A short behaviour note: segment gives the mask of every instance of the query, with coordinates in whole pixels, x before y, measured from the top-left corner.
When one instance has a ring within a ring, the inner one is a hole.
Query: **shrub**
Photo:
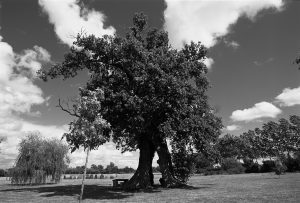
[[[227,158],[223,160],[221,164],[221,168],[225,171],[230,174],[237,174],[244,173],[245,171],[245,169],[240,162],[233,158]]]
[[[112,174],[110,177],[110,179],[114,179],[115,178]]]
[[[93,175],[91,174],[86,174],[86,179],[93,179]]]
[[[172,154],[172,160],[174,164],[174,171],[175,177],[183,183],[186,183],[190,177],[195,171],[195,159],[194,155],[189,153],[190,152],[185,149],[180,147],[176,148],[173,145]]]
[[[5,170],[1,169],[0,170],[0,177],[4,177],[5,175]]]
[[[283,162],[286,167],[287,167],[287,171],[290,172],[294,172],[300,170],[299,163],[298,164],[297,159],[290,156],[289,156],[283,161],[285,162]]]
[[[261,169],[261,165],[257,164],[259,163],[254,163],[252,160],[246,159],[242,161],[245,162],[241,165],[245,168],[245,173],[260,173]]]
[[[196,173],[204,173],[212,168],[213,168],[213,161],[209,159],[205,156],[202,154],[198,154],[195,158],[195,163]]]
[[[263,173],[270,172],[274,172],[275,170],[275,162],[272,160],[265,160],[267,161],[263,161],[263,164],[261,168],[261,172]]]
[[[103,174],[101,174],[100,177],[100,179],[104,179],[105,178]]]

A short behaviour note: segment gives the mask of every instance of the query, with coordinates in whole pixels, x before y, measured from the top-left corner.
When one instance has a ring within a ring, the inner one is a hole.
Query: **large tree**
[[[152,163],[155,151],[159,157],[158,163],[162,174],[162,181],[166,187],[172,187],[180,184],[174,174],[171,154],[168,148],[167,140],[175,148],[180,145],[181,150],[191,150],[208,155],[214,153],[213,146],[219,136],[222,125],[220,119],[215,116],[213,109],[209,106],[206,93],[209,83],[206,76],[207,68],[203,62],[206,57],[207,49],[199,43],[191,43],[180,50],[173,49],[168,42],[168,33],[158,30],[147,27],[146,15],[136,14],[133,19],[133,25],[126,37],[114,36],[105,36],[98,38],[92,35],[88,36],[79,33],[73,47],[65,56],[65,60],[49,69],[40,72],[40,77],[45,80],[61,76],[65,79],[76,76],[79,71],[85,69],[89,71],[90,78],[84,89],[91,91],[104,91],[104,97],[100,100],[101,106],[100,112],[104,119],[110,123],[113,134],[113,140],[122,151],[140,150],[139,164],[135,174],[125,185],[125,189],[132,189],[149,187],[153,184]]]

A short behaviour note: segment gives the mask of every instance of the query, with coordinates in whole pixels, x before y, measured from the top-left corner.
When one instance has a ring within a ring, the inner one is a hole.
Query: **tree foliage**
[[[49,69],[40,72],[40,77],[45,80],[61,76],[65,79],[76,76],[79,71],[85,69],[89,71],[90,78],[83,91],[91,92],[103,91],[103,96],[97,102],[102,107],[97,110],[100,114],[111,126],[113,140],[122,151],[140,149],[140,157],[139,166],[133,178],[125,184],[130,188],[148,187],[153,179],[151,164],[156,150],[158,152],[160,168],[166,186],[170,186],[176,182],[173,170],[171,155],[167,147],[167,140],[169,140],[174,150],[180,141],[185,144],[187,149],[192,147],[196,151],[210,155],[215,153],[213,145],[216,141],[222,127],[221,120],[215,116],[207,101],[206,91],[209,85],[206,75],[207,69],[203,62],[206,57],[207,49],[199,43],[190,43],[180,50],[173,49],[168,42],[168,34],[157,29],[148,27],[146,15],[136,14],[133,19],[133,26],[125,37],[116,36],[105,36],[98,38],[92,35],[88,36],[79,34],[74,45],[65,56],[65,60]],[[77,137],[74,141],[75,147],[78,143]]]
[[[265,149],[266,153],[270,156],[274,156],[278,157],[282,156],[286,153],[290,154],[299,151],[300,147],[300,117],[295,115],[291,116],[290,116],[289,120],[284,119],[280,119],[278,123],[274,122],[271,121],[263,125],[262,129],[260,132],[262,139],[266,143],[266,147]]]
[[[63,111],[67,111],[71,115],[77,118],[69,124],[69,132],[64,134],[63,137],[65,137],[72,151],[72,152],[81,147],[85,149],[89,148],[91,150],[97,149],[101,145],[108,141],[110,137],[110,125],[107,121],[102,118],[101,113],[101,102],[100,102],[103,98],[103,91],[99,89],[92,91],[80,88],[79,91],[79,96],[77,100],[72,106],[72,110],[71,108],[65,109],[60,103],[59,105]]]
[[[38,132],[32,132],[22,139],[19,145],[19,154],[16,160],[15,166],[12,172],[12,178],[11,180],[13,184],[33,184],[31,183],[41,184],[46,183],[46,178],[51,175],[52,181],[57,182],[60,180],[62,174],[66,168],[69,161],[67,155],[68,151],[68,147],[56,139],[46,139],[42,138]]]
[[[257,166],[257,159],[262,158],[275,158],[276,161],[265,162],[263,167],[261,170],[265,172],[275,169],[284,169],[286,164],[289,171],[294,171],[299,168],[297,159],[300,149],[300,116],[292,115],[287,119],[281,118],[278,122],[272,121],[263,124],[261,128],[257,128],[244,133],[240,136],[226,135],[220,138],[219,138],[217,146],[223,159],[230,158],[242,158],[244,161],[244,165],[248,171],[260,171],[258,164]],[[273,167],[269,164],[275,165]],[[255,164],[253,160],[256,160]]]
[[[239,137],[228,134],[227,134],[222,137],[219,138],[217,144],[217,148],[222,158],[237,158],[241,156],[241,140]]]

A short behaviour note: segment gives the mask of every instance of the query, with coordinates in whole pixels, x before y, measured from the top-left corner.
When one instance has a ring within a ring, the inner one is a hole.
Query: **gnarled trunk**
[[[159,160],[156,162],[159,164],[162,175],[162,177],[160,180],[161,185],[164,187],[179,187],[185,185],[179,181],[179,180],[175,178],[174,172],[172,164],[171,155],[168,149],[166,141],[164,140],[165,141],[161,142],[157,148],[157,152],[159,157]]]
[[[146,139],[141,139],[139,146],[140,154],[138,167],[135,173],[131,178],[130,180],[125,183],[123,188],[126,190],[132,190],[148,188],[152,186],[154,182],[153,178],[152,167],[152,163],[155,151],[155,147],[154,147],[153,143],[145,138]]]

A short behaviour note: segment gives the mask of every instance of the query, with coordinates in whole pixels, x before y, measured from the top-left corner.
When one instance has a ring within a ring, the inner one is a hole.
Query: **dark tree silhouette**
[[[214,153],[214,144],[219,136],[222,125],[220,119],[214,115],[213,109],[209,106],[206,93],[209,83],[206,76],[207,68],[203,62],[206,57],[207,49],[199,43],[191,43],[180,50],[173,49],[168,43],[168,33],[148,27],[146,16],[140,13],[134,16],[133,25],[126,37],[114,36],[104,36],[100,38],[79,34],[74,45],[66,55],[63,62],[54,66],[48,70],[43,70],[39,72],[41,78],[45,80],[61,76],[65,79],[76,76],[79,70],[87,69],[91,77],[84,88],[88,91],[103,91],[103,97],[99,98],[101,105],[99,112],[102,116],[111,126],[113,140],[122,151],[140,149],[139,164],[134,176],[124,185],[125,189],[147,188],[153,184],[152,163],[155,151],[159,157],[158,163],[162,174],[162,181],[166,187],[174,187],[181,184],[174,174],[172,163],[172,155],[168,148],[167,139],[174,150],[179,145],[182,151],[192,149],[196,152],[200,152],[209,155]]]
[[[299,57],[295,60],[296,64],[300,65],[300,57]],[[298,67],[299,69],[300,71],[300,66]]]

